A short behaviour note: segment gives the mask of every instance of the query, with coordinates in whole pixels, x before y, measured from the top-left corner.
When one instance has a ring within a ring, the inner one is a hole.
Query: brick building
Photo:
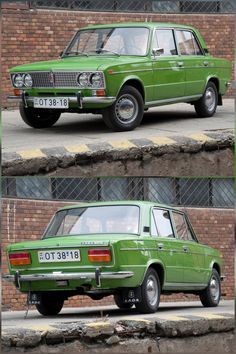
[[[192,25],[200,30],[212,55],[228,59],[233,63],[234,59],[234,47],[235,35],[234,12],[235,0],[178,1],[148,0],[112,0],[106,1],[100,0],[78,1],[55,1],[51,0],[43,1],[29,1],[2,1],[1,8],[2,36],[1,40],[2,52],[1,63],[2,73],[2,108],[12,108],[16,103],[9,103],[6,98],[12,91],[8,71],[10,67],[28,62],[46,60],[57,58],[77,29],[83,26],[100,23],[110,23],[130,21],[150,21],[171,22]],[[233,95],[233,89],[229,89],[228,95]],[[234,76],[233,72],[232,81]]]

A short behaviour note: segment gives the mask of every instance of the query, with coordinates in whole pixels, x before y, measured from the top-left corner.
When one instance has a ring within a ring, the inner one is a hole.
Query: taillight
[[[88,251],[88,260],[91,262],[110,262],[111,260],[111,251],[108,249],[93,249]]]
[[[31,260],[30,255],[28,252],[23,252],[25,253],[17,253],[9,254],[9,257],[10,263],[12,266],[21,265],[27,265],[31,264]]]

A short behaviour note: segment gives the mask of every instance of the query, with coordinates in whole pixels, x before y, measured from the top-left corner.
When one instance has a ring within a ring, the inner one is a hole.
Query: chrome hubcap
[[[158,298],[158,287],[156,279],[153,275],[150,275],[148,279],[147,280],[147,297],[150,305],[154,306],[157,302]]]
[[[219,298],[220,290],[220,288],[218,280],[214,275],[211,279],[210,284],[210,292],[213,299],[216,300]]]
[[[124,124],[132,123],[136,118],[138,114],[138,104],[137,100],[132,96],[127,94],[121,96],[116,103],[115,110],[117,119]]]
[[[212,87],[208,87],[210,88],[207,88],[205,95],[205,103],[209,111],[213,111],[215,107],[216,103],[216,97],[214,89]]]

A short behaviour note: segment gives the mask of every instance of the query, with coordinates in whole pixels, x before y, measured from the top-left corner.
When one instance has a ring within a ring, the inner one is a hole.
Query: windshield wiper
[[[117,56],[120,56],[120,54],[116,52],[102,48],[99,48],[99,49],[91,51],[88,52],[93,52],[99,54],[103,52],[104,53],[108,53],[113,54]]]
[[[80,51],[69,51],[65,53],[65,56],[68,55],[72,54],[77,55],[84,55],[88,57],[89,56],[88,53]]]

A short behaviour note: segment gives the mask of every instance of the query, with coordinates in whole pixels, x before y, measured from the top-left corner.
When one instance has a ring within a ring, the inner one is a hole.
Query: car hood
[[[84,70],[104,70],[109,67],[119,65],[146,61],[147,59],[146,57],[130,56],[103,56],[99,55],[97,56],[91,56],[87,57],[85,56],[69,57],[56,60],[48,61],[43,61],[25,64],[14,67],[10,69],[10,73],[19,72],[42,71],[56,71],[73,70],[77,71]]]
[[[114,242],[118,241],[125,238],[130,240],[137,239],[138,236],[133,234],[105,234],[103,235],[92,234],[88,235],[79,235],[54,237],[46,238],[41,240],[16,243],[7,247],[8,252],[28,249],[29,250],[46,248],[61,247],[61,248],[66,247],[75,247],[86,246],[90,247],[103,246],[107,246]]]

